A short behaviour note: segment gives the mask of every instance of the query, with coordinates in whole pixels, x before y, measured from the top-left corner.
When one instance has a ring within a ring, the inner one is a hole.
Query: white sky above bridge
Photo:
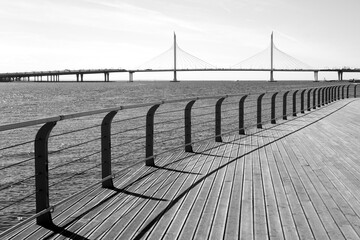
[[[143,63],[169,48],[172,43],[173,31],[176,31],[179,46],[186,51],[218,67],[229,67],[265,49],[270,43],[270,34],[274,30],[274,42],[279,49],[314,67],[360,67],[360,33],[359,29],[360,17],[360,0],[354,0],[223,0],[67,0],[0,0],[0,72],[71,69],[104,68],[136,68]]]

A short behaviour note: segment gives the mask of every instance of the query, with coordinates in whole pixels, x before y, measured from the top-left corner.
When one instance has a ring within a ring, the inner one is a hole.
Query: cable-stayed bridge
[[[93,69],[71,70],[47,71],[22,72],[6,73],[0,73],[0,81],[14,81],[18,80],[29,81],[33,78],[33,81],[60,81],[60,75],[75,75],[78,82],[83,82],[84,74],[104,74],[104,82],[110,81],[110,73],[128,72],[130,83],[134,79],[133,75],[137,72],[173,72],[174,76],[173,81],[178,81],[177,76],[177,72],[187,72],[194,71],[198,72],[205,71],[261,71],[270,73],[270,81],[274,81],[273,72],[314,72],[314,80],[318,82],[318,72],[338,72],[338,80],[343,80],[343,72],[360,72],[360,68],[335,68],[331,69],[325,68],[315,68],[282,51],[276,47],[273,41],[273,34],[271,34],[271,41],[269,46],[262,51],[236,64],[229,68],[219,68],[183,50],[177,43],[175,32],[174,35],[174,41],[171,47],[156,57],[141,65],[136,69]]]

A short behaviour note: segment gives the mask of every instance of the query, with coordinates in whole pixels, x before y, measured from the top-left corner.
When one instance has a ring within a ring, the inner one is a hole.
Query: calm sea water
[[[1,110],[0,124],[16,122],[45,117],[57,115],[124,105],[155,101],[161,99],[172,99],[197,96],[204,96],[234,94],[252,92],[259,92],[281,90],[296,88],[315,87],[326,83],[317,83],[309,81],[282,81],[272,83],[263,81],[185,81],[176,83],[168,82],[143,82],[112,82],[108,83],[98,82],[77,83],[71,82],[49,83],[0,83],[0,112]]]
[[[307,81],[284,81],[271,83],[258,81],[185,81],[176,83],[168,82],[147,82],[91,82],[77,83],[71,82],[49,83],[0,83],[0,125],[53,116],[133,104],[153,102],[164,99],[176,99],[192,97],[282,91],[289,89],[314,88],[335,83],[318,83]],[[51,194],[50,198],[53,203],[83,188],[90,182],[99,181],[99,160],[100,132],[99,123],[103,117],[96,118],[95,116],[83,119],[58,123],[52,134],[56,136],[49,143],[51,155],[49,162],[50,174]],[[0,133],[0,169],[21,161],[27,161],[15,167],[0,170],[0,231],[6,229],[34,213],[34,198],[31,194],[34,190],[34,162],[33,158],[34,152],[33,140],[39,125],[32,128]],[[123,128],[144,124],[143,117],[137,124],[136,119],[128,122],[122,122],[118,118],[118,124],[113,126],[113,130],[122,133],[114,136],[113,147],[114,170],[120,169],[139,158],[143,158],[144,141],[135,139],[145,134],[143,130],[135,129],[131,132],[121,132]],[[162,150],[166,149],[166,145],[177,146],[184,140],[166,141],[174,136],[173,131],[166,132],[175,127],[170,120],[178,119],[182,127],[183,121],[183,111],[176,116],[168,116],[163,120],[168,123],[159,125],[159,130],[165,133],[155,140]],[[213,129],[213,113],[208,113],[200,108],[204,117],[199,120],[210,123],[208,127],[200,123],[203,129]],[[229,114],[238,107],[236,98],[234,104],[223,104]],[[212,130],[205,131],[201,130],[198,134],[198,138],[212,136]],[[80,127],[94,126],[86,131],[64,134]],[[235,124],[234,117],[236,113],[229,117],[224,116],[224,121]],[[28,144],[22,144],[18,147],[7,149],[7,147],[28,141]],[[136,109],[132,116],[143,115],[145,111],[138,113]],[[88,140],[92,140],[85,145],[73,146]],[[93,165],[93,169],[82,173],[83,169],[87,169]],[[210,107],[212,112],[214,106],[212,102]],[[130,151],[131,156],[123,154]],[[24,178],[28,180],[17,184]],[[9,204],[14,205],[1,210]],[[25,201],[18,200],[27,196]],[[180,136],[184,129],[180,129]],[[131,144],[124,144],[130,140]],[[183,105],[178,107],[183,110]],[[119,117],[125,116],[121,113]]]

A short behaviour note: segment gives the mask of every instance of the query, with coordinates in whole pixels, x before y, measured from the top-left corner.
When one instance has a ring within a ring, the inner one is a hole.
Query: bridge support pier
[[[177,82],[178,81],[177,78],[177,72],[178,71],[174,70],[174,75],[173,82]]]
[[[338,71],[338,80],[341,81],[343,80],[343,72],[342,71]]]
[[[314,81],[317,82],[319,81],[318,76],[318,71],[314,71]]]
[[[133,82],[133,74],[135,73],[130,71],[129,74],[129,82]]]
[[[109,82],[109,72],[105,72],[104,74],[104,78],[105,82]]]
[[[273,82],[274,82],[273,70],[270,70],[270,80],[268,81]]]

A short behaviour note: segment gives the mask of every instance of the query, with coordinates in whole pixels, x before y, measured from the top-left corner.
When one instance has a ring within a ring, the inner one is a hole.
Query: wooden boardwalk
[[[265,124],[262,129],[249,129],[246,135],[236,135],[223,138],[223,143],[210,142],[196,148],[194,153],[174,153],[166,158],[156,160],[157,167],[142,167],[116,180],[114,189],[96,189],[53,211],[54,226],[40,227],[32,223],[19,228],[5,239],[184,239],[346,239],[360,239],[360,99],[345,99],[305,113],[274,124]]]

